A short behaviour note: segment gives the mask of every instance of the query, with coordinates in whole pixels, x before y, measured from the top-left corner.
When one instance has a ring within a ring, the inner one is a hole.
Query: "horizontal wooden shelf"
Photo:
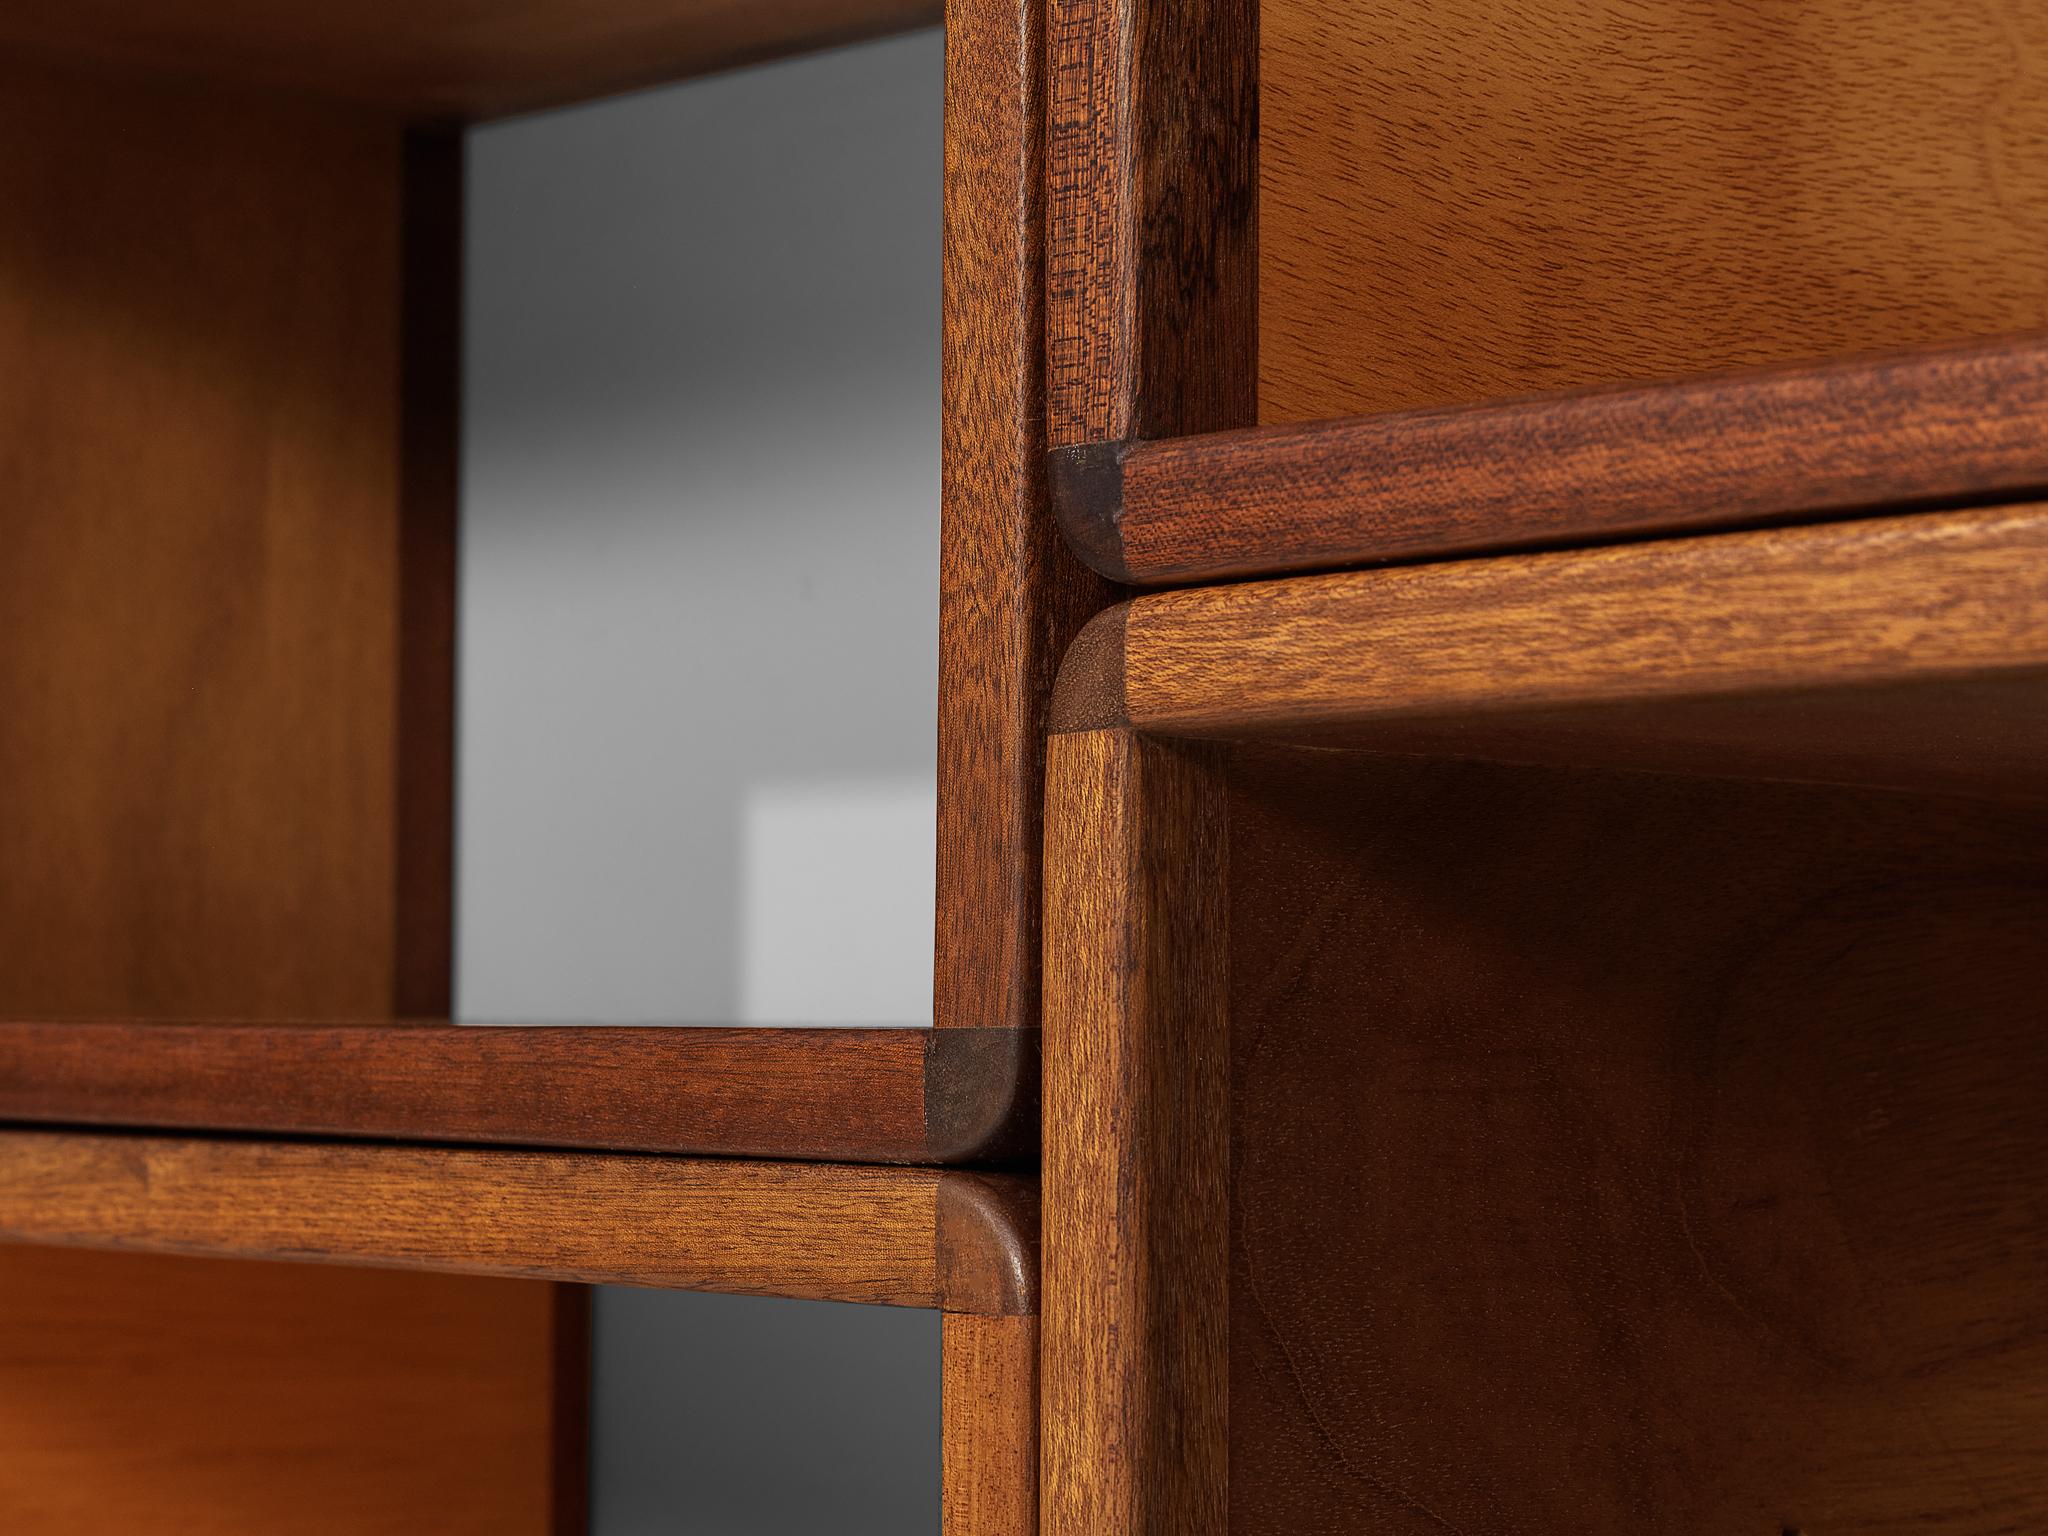
[[[10,6],[0,17],[0,52],[354,102],[422,119],[475,118],[573,101],[773,57],[939,23],[943,7],[935,0],[521,0],[481,7],[467,0],[373,0],[351,5],[329,0],[253,5],[234,0],[70,0],[55,6]]]
[[[13,1022],[0,1022],[0,1120],[896,1163],[989,1163],[1030,1159],[1037,1147],[1037,1042],[1035,1032],[959,1029],[496,1027],[427,1023]]]
[[[1515,400],[1059,451],[1053,455],[1055,503],[1072,545],[1099,570],[1127,584],[1153,585],[1737,527],[1799,518],[1959,504],[2048,490],[2048,338],[2033,335],[1987,343]]]
[[[2033,797],[2048,793],[2048,507],[2028,506],[1899,517],[1555,553],[1311,577],[1141,596],[1096,618],[1069,652],[1053,705],[1055,730],[1128,726],[1156,735],[1271,740],[1398,752]]]
[[[1032,1311],[1036,1276],[1036,1183],[1032,1180],[949,1171],[691,1160],[650,1156],[151,1136],[131,1133],[0,1130],[0,1241],[270,1260],[302,1260],[567,1281],[814,1298],[1007,1316]]]

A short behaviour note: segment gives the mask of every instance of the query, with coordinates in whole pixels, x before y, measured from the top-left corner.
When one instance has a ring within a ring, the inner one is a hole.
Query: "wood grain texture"
[[[1593,0],[1585,5],[1507,8],[1488,0],[1266,0],[1262,3],[1258,420],[1277,423],[1471,401],[1990,335],[2048,324],[2048,15],[2029,0],[1931,6],[1898,0],[1731,6],[1719,0]]]
[[[1379,750],[2040,795],[2048,732],[2048,512],[2017,506],[1163,593],[1133,600],[1121,617],[1124,718],[1139,729],[1176,735],[1285,739]],[[1068,726],[1090,725],[1085,700],[1117,697],[1078,666],[1055,711]]]
[[[945,1536],[1038,1536],[1038,1323],[1035,1317],[988,1317],[948,1314],[942,1321],[942,1531]]]
[[[1056,735],[1051,742],[1047,821],[1045,1254],[1042,1513],[1047,1536],[1170,1531],[1191,1536],[1221,1536],[1226,1512],[1228,1114],[1224,801],[1220,775],[1208,749],[1107,730]]]
[[[85,1532],[176,1532],[180,1536],[394,1536],[427,1528],[457,1536],[553,1535],[576,1527],[548,1523],[558,1493],[580,1496],[580,1471],[560,1480],[546,1405],[556,1393],[551,1286],[536,1283],[0,1246],[0,1523],[14,1536],[78,1536]]]
[[[1231,1527],[1237,1536],[1368,1531],[1393,1536],[1785,1532],[2003,1536],[2048,1525],[2048,1198],[2048,1033],[2040,1029],[2048,944],[2043,813],[1929,797],[1247,748],[1232,765],[1232,1024]]]
[[[357,115],[31,70],[10,57],[0,76],[0,495],[6,533],[0,575],[0,1015],[372,1016],[447,1007],[449,661],[452,501],[434,466],[452,463],[452,344],[426,320],[451,266],[458,185],[444,149]],[[8,1248],[0,1262],[0,1526],[11,1532],[409,1532],[427,1528],[568,1536],[581,1505],[581,1445],[565,1436],[580,1394],[549,1286],[199,1264]]]
[[[1038,1014],[1043,715],[1062,652],[1073,634],[1112,594],[1066,553],[1046,502],[1044,478],[1043,197],[1044,26],[1041,6],[1006,0],[951,0],[946,35],[942,530],[940,563],[939,792],[934,1008],[939,1027],[1034,1027]]]
[[[1068,450],[1067,461],[1095,454],[1095,469],[1053,467],[1056,509],[1073,547],[1105,574],[1129,584],[1163,584],[1720,528],[2027,496],[2048,487],[2048,342],[2038,335],[1864,359],[1712,376],[1647,387],[1614,387],[1498,404],[1424,410],[1139,443],[1112,452]]]
[[[1056,448],[1243,427],[1255,422],[1257,319],[1258,0],[1049,0],[1047,356],[1049,442]]]
[[[1017,1285],[1016,1254],[1032,1247],[1030,1236],[1006,1230],[1001,1219],[1029,1202],[981,1201],[977,1221],[953,1224],[943,1266],[938,1241],[940,1191],[950,1178],[993,1179],[928,1170],[590,1154],[163,1137],[122,1133],[12,1130],[0,1134],[0,1240],[244,1258],[283,1258],[452,1272],[948,1308],[955,1303],[1029,1310],[1029,1274]]]
[[[472,119],[554,105],[937,23],[941,0],[500,0],[484,7],[471,0],[273,5],[257,0],[163,0],[142,9],[116,0],[76,0],[61,7],[11,7],[0,18],[0,51],[109,67],[127,73],[335,100],[420,120]]]
[[[428,921],[419,901],[401,901],[413,858],[445,865],[447,789],[400,779],[400,696],[416,659],[403,650],[400,382],[404,261],[401,135],[350,117],[174,93],[121,93],[10,71],[0,89],[0,341],[0,492],[8,527],[0,599],[10,633],[0,663],[0,982],[10,1013],[389,1016],[399,1009],[401,914]],[[401,786],[422,790],[436,801],[401,843]]]
[[[1036,1032],[825,1029],[482,1027],[439,1024],[187,1023],[136,1021],[35,1023],[0,1021],[0,1117],[12,1120],[875,1162],[1013,1161],[1036,1154]]]

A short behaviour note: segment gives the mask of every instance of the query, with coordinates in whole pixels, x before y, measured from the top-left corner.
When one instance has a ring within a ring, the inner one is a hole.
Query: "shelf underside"
[[[487,7],[456,0],[344,5],[328,0],[292,5],[221,0],[69,0],[61,6],[14,6],[0,16],[0,53],[366,105],[417,119],[469,119],[570,102],[777,56],[939,23],[942,8],[932,0],[519,0]]]
[[[1033,1180],[932,1169],[887,1169],[578,1153],[155,1136],[126,1133],[0,1130],[0,1241],[253,1259],[279,1259],[926,1307],[986,1315],[1027,1314],[1036,1303],[1036,1192]]]
[[[1004,1030],[540,1027],[457,1026],[444,1023],[289,1023],[109,1021],[0,1022],[0,1120],[886,1163],[1008,1162],[1036,1155],[1037,1041],[1035,1033]]]

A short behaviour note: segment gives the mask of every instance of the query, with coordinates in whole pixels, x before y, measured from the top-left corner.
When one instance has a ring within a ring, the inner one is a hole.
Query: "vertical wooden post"
[[[1038,1378],[1039,1325],[1036,1316],[978,1316],[948,1313],[942,1323],[942,1536],[1036,1536],[1038,1529]]]
[[[1111,589],[1066,552],[1047,505],[1045,483],[1043,134],[1044,0],[948,0],[946,15],[942,518],[938,748],[939,802],[934,1022],[941,1027],[1032,1027],[1038,1019],[1043,709],[1066,643],[1091,613],[1111,600]]]
[[[1109,727],[1054,735],[1048,757],[1045,1047],[1046,1063],[1043,1500],[1047,1536],[1222,1536],[1226,1521],[1228,1133],[1225,809],[1220,765],[1210,749]]]

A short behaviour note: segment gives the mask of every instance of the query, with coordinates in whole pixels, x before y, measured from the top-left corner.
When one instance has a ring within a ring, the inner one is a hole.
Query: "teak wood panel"
[[[1109,577],[1149,585],[1584,542],[2027,497],[2048,488],[2048,338],[2038,335],[1850,360],[1712,375],[1645,387],[1617,386],[1495,404],[1410,411],[1062,451],[1051,469],[1057,510],[1072,546]]]
[[[452,274],[458,187],[446,148],[346,114],[0,69],[0,599],[0,1015],[383,1016],[448,1009],[451,547],[452,316],[425,318]],[[571,1292],[446,1277],[306,1276],[235,1264],[167,1268],[111,1254],[39,1255],[1,1254],[0,1404],[66,1403],[72,1427],[9,1434],[0,1465],[0,1520],[12,1532],[412,1530],[444,1524],[511,1533],[573,1532],[582,1506],[579,1358]]]
[[[2040,796],[2048,757],[2048,514],[2034,506],[1914,516],[1153,594],[1099,616],[1070,653],[1054,715],[1060,729],[1122,724],[1165,735],[1263,738],[1425,753]]]
[[[2040,1174],[2048,1149],[2048,897],[2042,813],[1937,797],[1248,748],[1231,764],[1230,1528],[1240,1536],[1309,1531],[1524,1536],[1718,1532],[2009,1534],[2048,1525],[2048,1216]]]
[[[582,1294],[546,1284],[0,1245],[0,1524],[13,1536],[77,1536],[86,1532],[175,1532],[179,1536],[399,1536],[424,1529],[464,1536],[580,1530],[582,1446],[561,1464],[552,1423],[533,1406],[584,1386],[556,1375],[581,1359],[554,1353],[556,1297],[580,1308]],[[579,1524],[548,1521],[559,1500],[575,1510]]]
[[[969,1173],[623,1155],[166,1137],[127,1133],[0,1131],[0,1240],[260,1259],[287,1258],[476,1274],[800,1297],[1014,1315],[1033,1310],[1036,1278],[1035,1208],[1028,1183]]]
[[[107,66],[122,72],[345,101],[421,120],[471,118],[553,105],[938,22],[941,0],[502,0],[482,6],[471,0],[364,0],[275,5],[253,0],[69,0],[61,6],[11,6],[0,18],[0,51]]]
[[[1612,0],[1516,9],[1484,0],[1261,0],[1259,23],[1259,302],[1258,420],[1275,423],[1442,404],[1983,336],[2048,324],[2048,12],[2030,0],[1935,6],[1900,0],[1733,6],[1714,0]]]
[[[946,29],[942,476],[938,722],[939,782],[934,1020],[939,1027],[1034,1027],[1038,1015],[1040,860],[1045,711],[1064,648],[1085,620],[1112,599],[1110,590],[1067,553],[1045,497],[1043,125],[1045,66],[1043,11],[1037,0],[949,0]]]
[[[1031,1030],[504,1027],[377,1023],[0,1022],[0,1118],[27,1121],[596,1148],[637,1151],[915,1163],[1021,1161],[1036,1154],[1038,1036]]]

